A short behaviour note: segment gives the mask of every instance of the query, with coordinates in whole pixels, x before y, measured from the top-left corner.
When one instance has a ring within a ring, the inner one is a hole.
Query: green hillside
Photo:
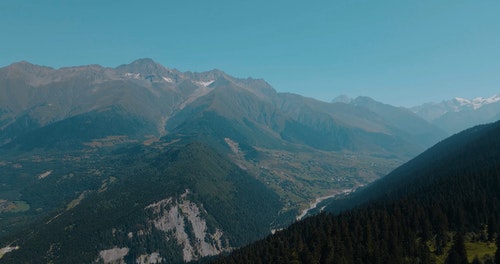
[[[2,257],[2,263],[46,263],[88,263],[98,258],[100,251],[115,248],[129,248],[125,260],[135,261],[140,255],[157,253],[168,262],[183,262],[182,248],[187,244],[178,243],[170,232],[182,232],[160,230],[155,224],[159,216],[147,208],[169,198],[172,203],[160,210],[169,210],[178,203],[187,214],[190,208],[194,208],[197,213],[185,218],[184,229],[189,239],[196,239],[194,232],[200,227],[193,224],[190,217],[196,217],[202,226],[206,225],[207,234],[220,234],[221,237],[211,237],[221,242],[219,250],[241,246],[262,237],[268,233],[282,206],[278,196],[254,178],[203,144],[194,143],[186,146],[174,146],[165,150],[139,149],[135,148],[122,150],[104,164],[114,164],[112,174],[107,175],[97,188],[92,189],[90,184],[72,180],[72,184],[80,184],[88,189],[79,193],[77,198],[71,202],[63,209],[30,225],[28,229],[17,234],[11,238],[7,237],[3,239],[3,245],[14,244],[21,248]],[[24,197],[29,204],[35,201],[36,190],[25,192]],[[191,257],[196,258],[199,252],[194,251]],[[65,181],[64,176],[57,181]],[[45,190],[43,194],[51,191]]]
[[[494,257],[490,254],[498,250],[493,241],[498,240],[500,213],[500,137],[500,121],[493,124],[472,128],[448,139],[401,167],[372,187],[359,191],[358,197],[362,197],[366,190],[372,199],[359,204],[357,208],[345,211],[337,215],[323,213],[294,224],[290,227],[267,238],[235,252],[228,256],[217,259],[213,263],[444,263],[458,263],[459,259],[472,259],[477,256],[478,261],[491,261]]]

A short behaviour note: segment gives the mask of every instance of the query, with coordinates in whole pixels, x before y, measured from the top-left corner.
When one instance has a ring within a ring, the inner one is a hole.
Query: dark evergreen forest
[[[394,171],[406,177],[401,179],[393,173],[387,180],[375,184],[377,191],[367,188],[366,193],[376,201],[363,203],[352,209],[335,214],[324,213],[308,218],[289,227],[256,243],[235,251],[230,255],[213,260],[213,263],[443,263],[469,263],[471,257],[474,263],[500,263],[499,249],[491,255],[481,256],[468,256],[464,245],[478,243],[486,244],[498,248],[500,223],[500,121],[494,124],[472,128],[442,142],[417,158],[417,162],[411,162],[405,168]],[[362,202],[363,190],[356,198]]]

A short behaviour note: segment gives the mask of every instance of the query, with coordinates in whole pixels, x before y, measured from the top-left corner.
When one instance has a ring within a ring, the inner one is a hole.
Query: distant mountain
[[[459,98],[455,98],[451,100],[438,103],[429,103],[414,107],[410,109],[421,117],[446,131],[451,134],[456,133],[464,129],[472,126],[496,121],[500,119],[500,95],[495,95],[489,98],[484,98],[480,97],[470,100]]]
[[[260,241],[214,260],[213,263],[272,263],[276,262],[291,263],[470,263],[476,258],[476,262],[493,263],[493,255],[500,253],[499,233],[498,224],[500,220],[500,139],[500,122],[471,128],[441,142],[380,180],[346,198],[347,201],[355,199],[356,208],[348,210],[336,215],[322,214],[308,218]],[[336,202],[328,210],[338,210]],[[497,246],[493,246],[496,237]]]
[[[444,137],[439,129],[406,110],[382,104],[367,98],[359,98],[348,103],[326,103],[294,94],[276,92],[265,80],[233,77],[219,70],[195,73],[166,68],[150,59],[141,59],[131,63],[112,68],[91,65],[56,69],[20,62],[0,69],[0,214],[0,237],[2,245],[8,245],[15,241],[23,248],[57,262],[70,262],[71,256],[47,252],[66,244],[68,250],[83,252],[80,258],[113,262],[103,256],[123,256],[129,263],[156,256],[174,262],[195,259],[241,246],[290,223],[317,198],[370,183]],[[64,234],[73,229],[71,236],[82,243],[75,246],[64,239]],[[111,212],[108,223],[101,216]],[[147,249],[138,247],[149,242]]]
[[[186,115],[188,119],[195,111],[216,113],[225,118],[253,123],[268,133],[278,135],[277,139],[324,148],[340,150],[344,149],[357,150],[373,137],[386,139],[374,145],[383,152],[389,141],[396,142],[400,141],[414,150],[407,153],[403,151],[394,151],[399,154],[411,156],[442,137],[439,133],[428,137],[426,143],[416,142],[417,147],[410,146],[415,144],[414,138],[407,138],[398,131],[407,126],[404,124],[394,125],[394,120],[380,116],[391,112],[375,113],[355,108],[331,107],[318,101],[275,92],[271,86],[262,80],[233,78],[218,70],[201,73],[182,72],[166,68],[150,59],[141,59],[126,65],[122,65],[114,69],[95,65],[54,69],[30,64],[26,62],[16,63],[0,70],[0,113],[1,129],[0,140],[5,144],[29,131],[78,115],[113,107],[140,119],[147,129],[143,129],[137,136],[159,136],[167,134],[166,128],[173,130]],[[315,134],[323,138],[322,144],[314,143],[298,134],[304,132]],[[336,139],[334,134],[329,134],[331,129],[347,134],[359,134],[353,138],[346,136],[342,140]],[[423,125],[421,130],[431,130],[435,129],[419,119]],[[310,121],[323,114],[323,120]],[[210,109],[202,109],[203,105]],[[405,133],[414,129],[406,129]]]
[[[106,108],[116,106],[131,114],[141,118],[156,128],[146,133],[158,135],[162,130],[162,125],[160,121],[164,119],[164,113],[172,110],[174,103],[182,97],[179,92],[168,88],[168,82],[158,83],[144,78],[138,79],[115,70],[94,65],[59,69],[59,70],[23,63],[17,63],[8,67],[0,69],[0,106],[2,113],[1,142],[8,142],[28,131],[81,114]]]
[[[327,103],[293,94],[277,93],[266,81],[249,78],[243,79],[230,76],[219,70],[198,73],[182,72],[164,67],[150,59],[140,59],[131,63],[112,68],[91,65],[56,69],[20,62],[0,69],[0,148],[8,155],[9,151],[32,151],[84,149],[99,146],[119,146],[132,143],[150,144],[163,136],[169,141],[203,142],[231,157],[235,162],[251,171],[279,192],[290,196],[293,210],[303,206],[319,195],[325,195],[337,190],[370,182],[444,137],[437,128],[413,116],[406,120],[402,110],[394,107],[380,112],[361,104]],[[338,162],[333,168],[330,164],[333,160]],[[395,112],[390,118],[383,116]],[[399,119],[392,117],[402,115]],[[307,174],[308,180],[302,178]]]
[[[360,151],[364,148],[377,148],[381,151],[386,151],[393,154],[400,152],[396,149],[405,149],[409,153],[419,152],[431,144],[445,137],[445,135],[438,128],[431,125],[405,110],[394,107],[377,102],[370,98],[366,97],[353,100],[348,103],[319,103],[314,100],[305,100],[304,103],[291,104],[300,100],[294,95],[288,95],[284,97],[291,101],[281,103],[293,115],[300,110],[302,114],[306,112],[315,113],[309,116],[303,117],[303,122],[310,122],[321,123],[317,118],[329,116],[338,126],[347,128],[350,131],[346,134],[352,138],[350,142],[343,140],[344,144],[349,144],[350,148]],[[413,126],[408,126],[408,122],[405,118],[418,122]],[[384,107],[388,107],[382,111],[378,111]],[[415,126],[421,126],[416,131]],[[427,138],[421,136],[427,133]],[[420,137],[416,133],[423,133]],[[402,116],[399,118],[393,118],[396,116]],[[322,144],[325,144],[325,139]]]
[[[447,135],[446,132],[436,128],[436,126],[425,121],[414,113],[403,107],[396,107],[378,102],[368,97],[358,97],[350,103],[360,107],[364,107],[381,116],[385,121],[403,133],[407,134],[409,138],[412,138],[412,142],[420,143],[422,147],[427,147],[438,142],[438,140],[444,139]]]
[[[349,103],[353,100],[351,98],[346,95],[342,95],[338,96],[331,101],[333,103]]]

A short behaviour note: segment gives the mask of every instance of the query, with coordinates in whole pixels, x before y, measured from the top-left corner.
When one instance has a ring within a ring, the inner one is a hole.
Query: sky
[[[74,0],[57,1],[51,0],[0,0],[0,68],[21,60],[56,68],[92,64],[114,67],[142,58],[151,58],[166,67],[186,71],[204,71],[219,69],[235,77],[263,78],[278,91],[294,93],[328,102],[342,94],[352,97],[369,96],[381,102],[399,106],[413,106],[427,102],[438,102],[456,97],[468,98],[487,97],[500,93],[500,1],[424,0],[362,0],[296,1],[180,0],[136,1]]]

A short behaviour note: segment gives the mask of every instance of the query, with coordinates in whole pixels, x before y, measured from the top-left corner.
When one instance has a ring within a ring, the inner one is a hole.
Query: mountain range
[[[22,258],[43,262],[64,263],[81,261],[155,263],[152,261],[181,262],[229,251],[247,244],[289,224],[318,197],[329,196],[369,184],[448,136],[451,131],[420,114],[426,111],[391,106],[366,97],[328,103],[290,93],[278,93],[264,80],[249,78],[235,78],[219,70],[197,73],[169,69],[149,59],[140,60],[113,68],[91,65],[57,69],[20,62],[0,69],[0,241],[8,253],[3,260],[13,263]],[[492,103],[471,112],[496,105]],[[472,117],[468,122],[479,122]]]
[[[213,113],[252,129],[257,128],[264,138],[277,138],[288,143],[297,143],[327,150],[357,150],[361,148],[359,142],[363,140],[363,147],[394,152],[390,144],[372,143],[372,138],[378,138],[386,143],[404,144],[416,154],[430,143],[421,140],[416,143],[408,142],[407,133],[411,136],[424,137],[435,141],[444,137],[443,133],[436,132],[424,122],[420,123],[423,131],[416,132],[405,125],[385,119],[381,114],[362,106],[329,104],[296,95],[278,93],[263,80],[233,78],[218,70],[201,73],[181,72],[168,69],[149,59],[142,59],[113,69],[95,65],[56,69],[33,65],[26,62],[16,63],[1,69],[0,73],[1,97],[0,105],[2,137],[3,144],[8,143],[32,130],[44,127],[77,116],[106,111],[111,114],[142,122],[141,129],[125,132],[129,136],[140,137],[148,135],[159,137],[179,128],[186,119],[193,119],[195,114]],[[326,139],[319,144],[300,135],[307,131]],[[332,140],[331,134],[334,129],[340,135],[344,135],[343,140]],[[408,111],[399,115],[408,115],[414,118]]]
[[[497,121],[500,117],[499,113],[500,109],[500,93],[487,98],[479,97],[473,99],[455,98],[437,103],[431,102],[412,107],[406,109],[414,113],[429,123],[439,128],[448,135],[452,135],[475,125],[489,123]],[[360,97],[353,99],[345,95],[341,95],[332,100],[332,103],[358,104],[360,100],[367,100]]]
[[[426,120],[446,131],[451,134],[453,134],[477,124],[490,123],[500,119],[499,110],[500,112],[500,93],[489,98],[484,98],[480,97],[470,100],[461,98],[457,98],[439,103],[429,103],[411,108],[411,110]]]

